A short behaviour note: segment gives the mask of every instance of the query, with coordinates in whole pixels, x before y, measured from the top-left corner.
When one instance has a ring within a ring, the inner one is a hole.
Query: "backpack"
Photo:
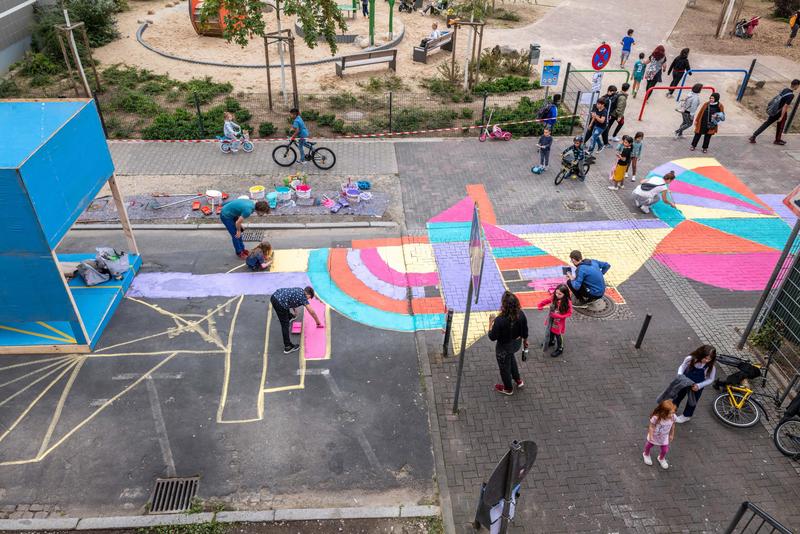
[[[96,261],[90,260],[85,260],[80,262],[76,270],[76,271],[84,281],[87,286],[94,286],[110,280],[110,275]]]
[[[642,191],[650,191],[656,188],[665,185],[665,183],[662,179],[662,183],[655,183],[647,182],[641,183],[639,187],[640,187]]]
[[[130,268],[129,259],[127,253],[123,252],[118,252],[114,249],[109,247],[97,247],[96,264],[104,271],[116,279],[122,279],[124,275]]]
[[[766,110],[768,116],[772,117],[779,114],[781,111],[781,106],[780,104],[785,92],[783,91],[777,95],[770,100],[767,105]]]
[[[549,103],[545,105],[539,110],[537,117],[539,119],[547,119],[551,118],[551,111],[553,104]]]

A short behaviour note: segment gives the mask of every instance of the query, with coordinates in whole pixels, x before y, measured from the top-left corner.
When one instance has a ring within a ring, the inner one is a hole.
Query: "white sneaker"
[[[643,213],[648,214],[651,212],[651,211],[649,207],[650,206],[643,205],[639,206],[639,208]]]
[[[652,467],[653,463],[652,459],[649,453],[642,453],[643,459],[645,464]]]
[[[680,415],[676,417],[676,422],[679,423],[683,423],[687,422],[691,420],[691,417],[689,417],[682,415]]]
[[[629,173],[627,171],[624,176],[624,178],[628,178],[629,177]]]
[[[608,189],[611,190],[617,190],[621,189],[617,186],[613,185],[612,186],[608,186]]]
[[[620,140],[620,138],[618,137],[613,137],[610,139],[614,142],[619,142]]]
[[[635,175],[633,176],[631,176],[630,179],[631,182],[636,182],[636,178]],[[626,176],[627,178],[627,175]]]
[[[666,470],[667,469],[669,468],[669,464],[666,460],[666,458],[663,459],[659,458],[658,457],[658,461],[661,467]]]

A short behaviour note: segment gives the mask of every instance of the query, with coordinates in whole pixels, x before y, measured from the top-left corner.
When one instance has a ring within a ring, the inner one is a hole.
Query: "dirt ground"
[[[144,20],[153,21],[144,34],[145,41],[169,53],[190,58],[242,64],[257,64],[264,61],[263,45],[259,42],[253,43],[243,49],[220,38],[200,36],[195,33],[190,22],[186,0],[181,0],[176,6],[166,7],[162,0],[138,0],[130,3],[130,10],[119,15],[118,22],[121,38],[94,51],[94,57],[105,65],[120,63],[138,66],[182,80],[200,76],[210,76],[215,79],[231,81],[236,91],[265,92],[265,75],[262,69],[218,67],[191,64],[163,57],[146,49],[135,40],[136,31]],[[397,75],[403,78],[409,90],[416,90],[421,80],[435,75],[437,64],[450,57],[447,52],[440,51],[430,56],[428,64],[416,63],[411,60],[412,47],[429,34],[432,22],[438,22],[441,31],[446,25],[443,17],[421,16],[419,12],[407,13],[394,12],[395,32],[404,26],[406,35],[398,46]],[[337,78],[333,63],[314,66],[299,66],[297,72],[299,89],[304,92],[356,90],[359,82],[363,83],[373,76],[386,74],[386,65],[381,65],[345,72],[344,78]],[[497,6],[518,14],[522,20],[514,22],[491,19],[487,27],[508,28],[530,24],[546,12],[549,8],[532,2],[498,2]],[[299,38],[296,42],[296,62],[330,57],[330,50],[322,43],[312,51]],[[376,37],[388,32],[388,2],[376,1]],[[367,23],[360,14],[354,19],[346,19],[351,28],[347,33],[368,34]],[[467,45],[466,30],[457,38],[457,54],[463,58]],[[350,54],[360,52],[360,48],[350,44],[342,44],[336,54]],[[294,28],[294,18],[283,16],[283,28]],[[270,62],[278,64],[277,47],[270,49]],[[268,20],[268,31],[276,30],[277,26],[274,17]],[[279,76],[278,70],[273,69],[273,85],[277,88]]]
[[[669,41],[676,48],[690,47],[693,52],[724,55],[772,55],[784,57],[796,61],[800,61],[800,41],[796,40],[795,46],[788,48],[784,45],[789,35],[789,27],[786,21],[772,19],[773,2],[768,0],[746,0],[739,19],[749,19],[754,16],[762,16],[752,39],[742,39],[729,36],[723,39],[718,39],[714,36],[722,6],[719,0],[697,0],[696,6],[686,8],[671,35]],[[735,22],[732,17],[727,30],[733,31]]]

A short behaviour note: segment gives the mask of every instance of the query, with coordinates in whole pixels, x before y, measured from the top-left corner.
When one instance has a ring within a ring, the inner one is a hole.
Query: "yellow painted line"
[[[68,345],[68,340],[62,337],[56,337],[48,335],[20,329],[3,325],[0,325],[0,329],[6,330],[14,332],[52,340],[61,342]]]
[[[54,374],[65,367],[72,365],[74,363],[74,359],[70,358],[69,360],[60,363],[60,365],[32,382],[12,395],[6,398],[2,401],[0,401],[0,407],[1,407],[9,402],[35,385],[53,374]]]
[[[219,403],[216,420],[218,423],[224,421],[222,416],[227,399],[230,375],[231,355],[233,338],[235,330],[235,326],[242,301],[243,301],[244,295],[240,295],[238,299],[232,320],[228,337],[227,345],[225,349],[224,371],[223,386]]]
[[[265,341],[264,344],[261,382],[260,383],[257,411],[259,420],[263,419],[264,411],[265,396],[263,392],[267,376],[269,339],[272,317],[272,311],[271,306],[268,309],[268,315],[266,323]]]
[[[256,418],[249,419],[233,420],[226,420],[216,421],[220,424],[235,424],[248,423],[261,421],[262,420],[261,416]]]
[[[264,389],[264,393],[271,393],[287,391],[294,390],[300,390],[304,389],[304,384],[297,384],[295,385],[290,385]],[[304,378],[304,374],[300,376]]]
[[[64,355],[54,358],[50,358],[50,357],[37,360],[24,362],[0,367],[0,372],[8,370],[15,368],[33,365],[41,363],[49,363],[58,360],[62,360],[74,357],[71,355]]]
[[[46,457],[54,450],[62,444],[77,431],[94,419],[97,415],[140,383],[161,367],[170,361],[176,354],[172,354],[163,360],[163,361],[156,365],[143,375],[105,403],[77,425],[43,453],[36,458],[36,461],[40,461]]]
[[[53,332],[58,334],[63,337],[67,341],[73,343],[77,343],[76,339],[68,334],[42,321],[38,321],[35,323]]]
[[[204,351],[186,350],[164,350],[166,351],[143,352],[113,353],[107,353],[99,354],[95,353],[86,355],[87,358],[104,358],[117,357],[140,356],[154,356],[167,354],[196,355],[221,354],[225,352],[224,350],[208,350]]]
[[[7,429],[3,434],[0,434],[0,442],[2,442],[27,415],[52,387],[68,372],[75,363],[73,360],[65,365],[65,367],[58,376],[45,387],[20,415]]]
[[[243,263],[239,265],[225,272],[227,274],[231,273],[245,266],[247,264]]]
[[[61,416],[65,402],[71,390],[77,376],[86,359],[85,357],[80,359],[74,367],[66,385],[60,397],[49,426],[38,453],[37,452],[37,457],[43,453],[49,443],[56,426]]]
[[[57,366],[64,362],[62,360],[72,357],[65,357],[67,358],[62,358],[55,362],[45,366],[40,367],[35,370],[1,384],[0,385],[0,389],[6,386],[17,382],[29,377],[47,370]]]

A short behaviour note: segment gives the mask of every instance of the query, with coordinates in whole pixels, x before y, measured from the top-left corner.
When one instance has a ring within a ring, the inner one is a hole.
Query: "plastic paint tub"
[[[347,189],[345,193],[346,193],[347,200],[354,203],[358,203],[360,200],[360,190],[356,188],[351,188]]]
[[[278,201],[289,201],[292,197],[292,193],[290,188],[285,186],[277,186],[276,189],[277,197]]]
[[[267,193],[266,198],[269,205],[273,209],[277,207],[278,195],[278,193],[273,191],[274,192],[271,192]]]
[[[249,195],[252,200],[261,200],[265,198],[265,187],[261,185],[257,185],[249,188]]]
[[[300,184],[296,189],[296,194],[299,199],[307,199],[311,197],[312,188],[306,184]]]

